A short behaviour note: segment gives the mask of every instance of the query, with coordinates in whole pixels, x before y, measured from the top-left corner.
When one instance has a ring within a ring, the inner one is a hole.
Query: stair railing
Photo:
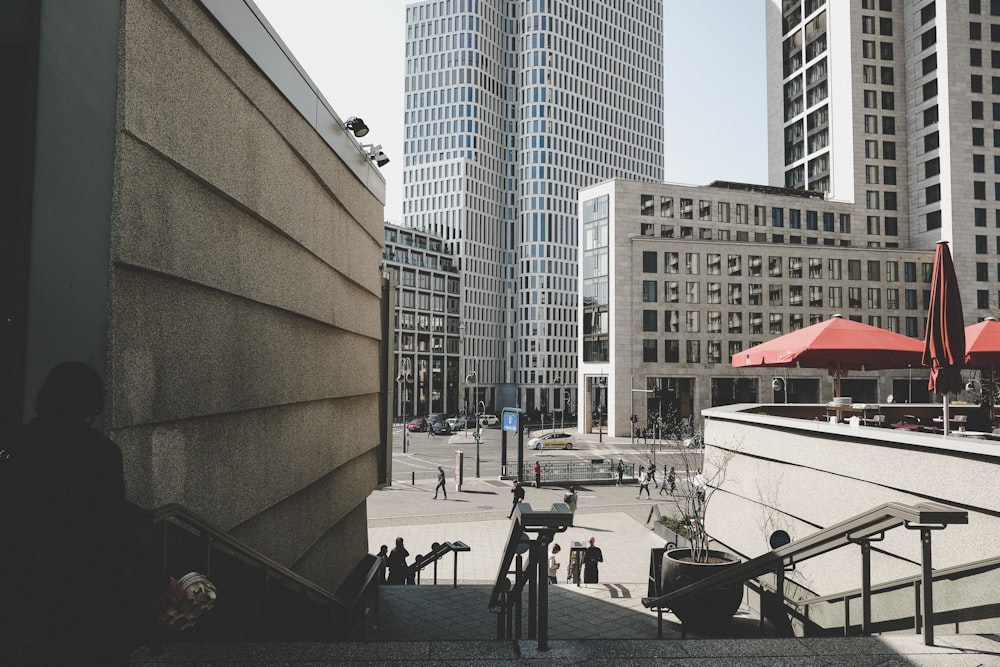
[[[931,531],[943,529],[952,524],[968,524],[968,512],[952,507],[930,502],[914,504],[887,503],[733,567],[728,567],[722,572],[661,596],[643,598],[641,603],[648,608],[657,610],[662,621],[662,613],[672,605],[717,587],[746,582],[769,572],[775,572],[782,576],[785,570],[800,562],[852,544],[860,545],[862,550],[862,634],[869,634],[871,626],[870,542],[881,538],[886,531],[902,526],[920,531],[922,550],[922,564],[921,583],[923,591],[921,609],[922,628],[925,645],[933,645],[934,620],[933,601],[933,576],[931,564]]]

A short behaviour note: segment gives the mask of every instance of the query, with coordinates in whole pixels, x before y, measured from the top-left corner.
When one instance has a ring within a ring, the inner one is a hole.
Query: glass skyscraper
[[[487,408],[511,406],[553,414],[575,404],[579,294],[578,189],[611,179],[663,181],[663,0],[431,0],[407,6],[404,202],[404,225],[443,237],[459,258],[463,277],[461,316],[464,401],[470,412],[481,399]]]

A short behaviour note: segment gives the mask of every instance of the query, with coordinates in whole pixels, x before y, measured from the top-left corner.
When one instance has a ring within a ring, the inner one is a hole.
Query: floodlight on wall
[[[345,126],[347,130],[352,132],[355,136],[359,138],[363,137],[369,133],[369,128],[360,117],[351,117],[346,121]]]
[[[362,146],[367,152],[367,157],[371,160],[375,162],[378,167],[382,167],[390,161],[383,151],[381,145],[363,144]]]

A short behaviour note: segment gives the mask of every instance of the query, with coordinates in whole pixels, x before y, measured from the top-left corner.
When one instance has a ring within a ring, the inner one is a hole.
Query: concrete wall
[[[108,427],[124,451],[129,496],[149,508],[177,501],[321,585],[334,588],[367,549],[365,501],[376,482],[378,434],[380,261],[384,208],[379,198],[320,134],[200,4],[184,1],[124,0],[122,16],[108,330],[111,398]]]
[[[969,523],[933,532],[933,565],[937,570],[1000,555],[1000,448],[1000,443],[926,434],[903,433],[889,429],[821,423],[797,419],[740,413],[740,405],[705,410],[706,469],[721,449],[737,448],[738,454],[730,461],[724,486],[712,497],[706,524],[713,537],[746,556],[756,556],[768,550],[767,541],[772,530],[785,529],[794,540],[888,502],[914,503],[930,501],[953,505],[969,512]],[[822,596],[861,587],[861,549],[848,547],[798,564],[788,578]],[[918,531],[899,528],[887,533],[884,542],[873,544],[872,581],[878,583],[920,573],[921,548]]]

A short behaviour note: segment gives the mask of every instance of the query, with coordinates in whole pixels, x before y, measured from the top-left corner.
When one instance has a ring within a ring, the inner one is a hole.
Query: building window
[[[655,303],[657,300],[657,281],[643,281],[642,301],[645,302]]]
[[[657,321],[657,311],[653,310],[643,310],[643,321],[642,330],[648,332],[653,332],[657,331],[658,322]]]
[[[652,216],[654,213],[654,198],[652,195],[642,194],[640,196],[640,214],[643,216]]]
[[[643,362],[649,362],[653,363],[657,362],[657,340],[644,339],[642,343],[643,355]]]
[[[686,303],[693,304],[697,304],[700,300],[699,287],[699,283],[695,282],[686,282]]]
[[[673,202],[673,197],[660,196],[660,213],[661,217],[674,217]]]
[[[696,340],[689,340],[686,341],[686,363],[697,364],[701,363],[700,345],[700,341]]]
[[[643,273],[657,273],[657,251],[644,251],[642,255]]]

